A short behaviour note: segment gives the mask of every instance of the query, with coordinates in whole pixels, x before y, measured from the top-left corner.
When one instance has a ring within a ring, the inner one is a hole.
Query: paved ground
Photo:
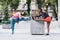
[[[2,29],[2,25],[0,25],[0,40],[60,40],[60,27],[59,29],[57,21],[51,22],[50,27],[51,28],[50,31],[50,35],[49,36],[45,35],[31,35],[30,28],[30,22],[25,21],[27,22],[22,21],[20,22],[18,23],[20,24],[15,24],[15,34],[13,36],[11,33],[11,29]]]

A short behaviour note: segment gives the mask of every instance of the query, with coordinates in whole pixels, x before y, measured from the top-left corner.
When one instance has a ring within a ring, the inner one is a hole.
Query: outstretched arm
[[[35,21],[45,21],[45,19],[35,19]]]

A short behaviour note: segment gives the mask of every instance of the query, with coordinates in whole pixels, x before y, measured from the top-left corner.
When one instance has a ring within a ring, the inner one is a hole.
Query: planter
[[[11,29],[11,24],[2,24],[2,28],[5,29]]]
[[[31,34],[34,35],[40,35],[45,34],[44,31],[45,30],[44,27],[44,21],[37,21],[31,20]]]
[[[5,29],[11,29],[11,25],[10,20],[6,21],[2,21],[2,28]]]

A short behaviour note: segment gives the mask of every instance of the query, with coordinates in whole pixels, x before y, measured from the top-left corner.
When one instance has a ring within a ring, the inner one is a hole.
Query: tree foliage
[[[11,8],[16,10],[18,7],[20,0],[12,0],[11,4],[10,5]]]
[[[19,4],[20,0],[0,0],[2,4],[2,9],[5,9],[7,5],[10,5],[11,8],[16,10]]]
[[[38,5],[39,10],[42,6],[44,2],[44,0],[35,0],[38,2],[36,2]]]
[[[30,15],[30,6],[31,0],[27,0],[27,2],[26,2],[28,7],[27,11]]]
[[[8,20],[8,5],[10,5],[12,9],[15,9],[16,10],[19,4],[20,0],[0,0],[2,7],[2,8],[4,11],[5,16],[4,19]]]

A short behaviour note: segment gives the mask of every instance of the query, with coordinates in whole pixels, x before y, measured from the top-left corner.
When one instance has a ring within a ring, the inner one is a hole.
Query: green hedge
[[[2,21],[2,24],[10,24],[10,20],[6,21]]]

